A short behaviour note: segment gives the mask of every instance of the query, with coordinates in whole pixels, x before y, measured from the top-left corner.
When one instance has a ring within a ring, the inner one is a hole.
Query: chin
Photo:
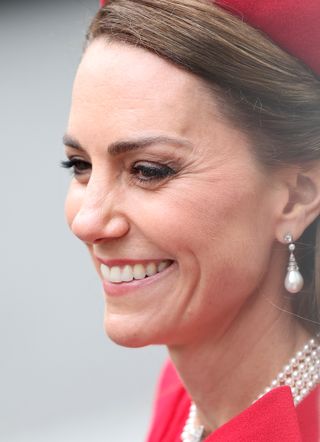
[[[139,348],[154,344],[155,344],[155,339],[152,339],[152,336],[147,332],[146,327],[137,327],[127,318],[120,319],[119,317],[115,318],[111,318],[107,315],[104,321],[104,327],[106,335],[115,343],[122,346],[132,348]]]

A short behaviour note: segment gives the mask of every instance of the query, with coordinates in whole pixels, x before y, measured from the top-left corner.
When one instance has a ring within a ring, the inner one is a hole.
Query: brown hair
[[[215,93],[225,115],[253,140],[254,152],[265,167],[279,167],[290,164],[308,165],[310,161],[320,160],[320,79],[309,68],[274,44],[267,36],[243,22],[237,17],[206,0],[111,0],[93,19],[87,35],[87,43],[101,36],[110,41],[122,42],[146,49],[195,74],[205,81]],[[293,309],[296,314],[307,319],[305,325],[314,329],[320,326],[320,225],[319,216],[306,230],[299,240],[297,251],[300,268],[305,280],[305,289],[293,299]]]

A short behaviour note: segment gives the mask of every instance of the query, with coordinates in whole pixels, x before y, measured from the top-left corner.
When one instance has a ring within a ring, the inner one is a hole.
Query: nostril
[[[112,238],[119,238],[124,236],[128,233],[130,229],[130,225],[128,219],[124,216],[120,215],[116,215],[109,219],[104,228],[104,233],[105,237]]]

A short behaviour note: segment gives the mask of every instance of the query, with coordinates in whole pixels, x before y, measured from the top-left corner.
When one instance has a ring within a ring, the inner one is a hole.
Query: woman
[[[108,334],[116,343],[131,347],[159,344],[168,346],[171,361],[166,366],[160,381],[153,420],[148,438],[149,442],[201,441],[319,441],[320,354],[318,334],[320,326],[319,310],[320,118],[320,60],[318,48],[320,17],[318,0],[301,3],[292,0],[259,2],[231,0],[214,4],[205,0],[113,0],[101,8],[89,29],[86,48],[75,81],[68,130],[64,139],[68,160],[63,165],[72,168],[74,174],[66,204],[67,219],[72,230],[87,246],[103,285],[106,299],[105,326]]]

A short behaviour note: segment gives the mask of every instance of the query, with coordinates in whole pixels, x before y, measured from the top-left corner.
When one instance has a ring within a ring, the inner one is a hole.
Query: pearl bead
[[[302,289],[304,282],[303,278],[301,274],[298,270],[289,270],[287,274],[285,280],[285,287],[288,292],[293,293],[298,293]]]
[[[296,358],[295,357],[290,360],[290,365],[295,366],[299,363],[298,362]]]
[[[298,351],[296,355],[296,358],[300,361],[302,361],[304,357],[303,353],[300,351]]]

